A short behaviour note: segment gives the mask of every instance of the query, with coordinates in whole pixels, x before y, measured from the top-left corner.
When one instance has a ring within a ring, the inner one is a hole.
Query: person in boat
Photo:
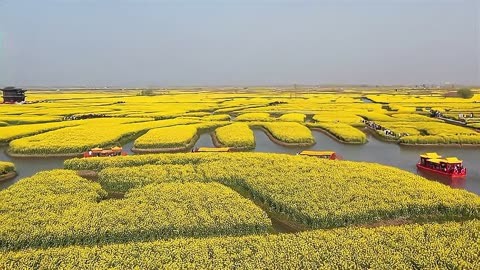
[[[92,152],[93,151],[89,150],[88,155],[91,156],[92,156]]]

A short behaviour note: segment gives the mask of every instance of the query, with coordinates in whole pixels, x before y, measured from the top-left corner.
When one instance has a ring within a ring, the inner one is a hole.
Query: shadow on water
[[[305,147],[287,147],[276,144],[270,140],[266,134],[261,129],[253,129],[256,142],[256,147],[254,151],[261,152],[267,152],[291,154],[295,154],[303,150],[331,150],[337,152],[346,160],[372,162],[396,167],[417,174],[416,163],[421,153],[428,152],[436,152],[444,156],[455,156],[464,160],[464,164],[468,169],[468,176],[464,179],[460,179],[452,180],[448,178],[443,178],[434,174],[420,174],[429,179],[437,181],[456,188],[462,188],[480,195],[480,165],[478,157],[480,152],[480,148],[466,147],[419,146],[401,146],[395,143],[384,142],[367,133],[368,143],[363,145],[356,145],[344,144],[337,141],[319,131],[311,131],[316,141],[316,145]],[[18,175],[15,179],[2,182],[0,182],[0,190],[6,188],[22,178],[30,176],[39,171],[59,168],[63,168],[63,161],[68,158],[16,158],[8,156],[5,152],[7,147],[0,147],[0,160],[9,161],[15,163],[17,169]],[[194,147],[214,147],[210,133],[201,133]],[[133,145],[133,141],[123,145],[124,150],[130,155],[132,154],[131,149]]]

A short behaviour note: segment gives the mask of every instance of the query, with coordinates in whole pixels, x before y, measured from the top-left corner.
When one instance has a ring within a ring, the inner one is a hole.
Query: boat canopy
[[[445,163],[452,164],[458,164],[463,162],[464,161],[460,160],[456,157],[448,157],[446,158],[445,159]]]
[[[306,150],[299,153],[300,155],[317,156],[331,156],[336,153],[333,151],[316,151]]]
[[[449,157],[447,158],[442,159],[440,158],[434,159],[430,159],[427,161],[433,163],[438,164],[442,163],[449,164],[461,164],[462,162],[463,161],[455,157]]]
[[[420,156],[420,157],[430,159],[441,159],[442,157],[443,156],[439,155],[435,152],[427,152],[429,153],[425,153],[421,155]]]
[[[92,149],[90,150],[92,151],[101,151],[104,149],[97,147]]]
[[[114,147],[112,148],[111,149],[111,150],[116,151],[121,151],[122,149],[122,147]]]
[[[436,164],[445,163],[445,160],[444,159],[436,158],[431,158],[433,159],[429,159],[428,162],[434,163]]]
[[[197,149],[197,152],[227,152],[231,149],[230,148],[226,147],[221,148],[207,147],[201,147]]]

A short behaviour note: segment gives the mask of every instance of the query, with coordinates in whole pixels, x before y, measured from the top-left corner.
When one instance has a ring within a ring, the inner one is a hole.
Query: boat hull
[[[435,169],[424,166],[421,164],[417,163],[417,169],[418,169],[432,173],[438,174],[443,176],[447,176],[453,178],[462,178],[466,176],[466,168],[464,172],[456,173],[451,173]]]

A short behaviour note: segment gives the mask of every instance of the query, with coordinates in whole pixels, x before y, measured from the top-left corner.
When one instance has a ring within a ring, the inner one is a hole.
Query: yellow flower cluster
[[[183,119],[173,119],[157,121],[145,121],[149,119],[129,118],[109,118],[105,119],[101,119],[83,120],[81,125],[60,129],[28,137],[21,138],[10,142],[10,152],[20,154],[77,154],[97,146],[104,147],[113,146],[121,144],[129,138],[143,131],[158,127],[164,127],[185,124],[196,123],[196,121]],[[76,121],[69,121],[72,123],[78,122]]]
[[[425,93],[411,94],[406,91],[395,92],[388,90],[347,89],[342,92],[311,92],[293,93],[273,91],[267,88],[233,92],[221,91],[204,91],[192,92],[176,90],[154,90],[152,96],[144,96],[138,91],[134,90],[91,92],[86,91],[64,92],[41,92],[31,91],[29,97],[30,101],[49,101],[18,106],[12,111],[12,105],[0,106],[0,144],[22,138],[11,145],[10,152],[19,154],[34,155],[77,154],[91,147],[100,146],[107,147],[143,133],[150,129],[175,125],[196,124],[198,129],[211,129],[230,123],[231,116],[236,121],[248,121],[250,126],[257,122],[293,122],[304,123],[305,115],[314,115],[315,122],[342,123],[360,127],[362,118],[382,123],[386,126],[401,125],[395,133],[415,136],[403,139],[400,143],[439,143],[443,144],[466,143],[478,143],[479,139],[471,135],[472,129],[480,127],[477,120],[468,118],[469,128],[458,127],[440,122],[427,116],[430,108],[437,109],[454,118],[460,113],[480,113],[479,105],[480,95],[476,95],[471,99],[461,99],[454,97],[446,97],[439,91],[426,91]],[[54,122],[66,116],[96,114],[107,119],[79,121]],[[149,122],[144,125],[117,124],[116,119],[124,119],[129,117]],[[331,133],[338,137],[341,133],[344,140],[351,140],[343,129],[330,127]],[[298,141],[287,136],[275,136],[272,125],[271,133],[279,140],[285,142]],[[312,144],[312,139],[308,135],[300,140],[302,144]],[[362,135],[357,133],[352,140],[360,143]],[[361,99],[366,97],[378,103],[371,103]],[[406,123],[415,122],[415,127],[406,127]],[[160,123],[154,120],[170,121],[170,124]],[[72,145],[65,145],[58,142],[64,142]],[[52,123],[35,124],[48,121]],[[277,118],[272,116],[282,115]]]
[[[312,128],[319,128],[324,130],[328,132],[334,136],[341,141],[350,143],[354,143],[363,144],[367,142],[367,137],[365,133],[356,128],[344,123],[317,122],[317,123],[307,125]]]
[[[153,240],[184,236],[237,235],[266,233],[272,225],[266,214],[252,202],[225,186],[217,183],[156,183],[128,191],[123,199],[110,199],[98,183],[92,182],[78,176],[74,171],[55,170],[39,173],[32,177],[24,179],[0,193],[0,244],[0,250],[10,250],[34,247],[49,247],[80,244],[98,244]]]
[[[394,168],[375,164],[344,161],[332,161],[309,157],[273,154],[249,153],[230,153],[198,154],[175,154],[149,155],[148,160],[143,156],[138,157],[138,165],[145,164],[146,160],[158,166],[151,165],[136,167],[132,167],[137,157],[121,157],[113,161],[88,159],[76,159],[66,162],[67,168],[82,169],[98,169],[105,168],[105,164],[112,167],[101,172],[99,181],[110,189],[118,191],[164,181],[211,181],[220,182],[233,188],[240,186],[246,189],[277,212],[287,214],[290,218],[314,228],[326,228],[356,224],[362,224],[402,217],[412,219],[428,216],[432,220],[454,218],[458,216],[480,218],[480,197],[466,191],[453,189],[436,182],[429,181],[419,176]]]
[[[67,122],[58,122],[38,124],[24,125],[20,125],[0,127],[0,143],[6,143],[12,140],[23,137],[37,134],[58,129],[65,127],[79,125],[82,121],[69,121]]]
[[[363,118],[352,113],[338,112],[324,112],[322,113],[318,113],[313,116],[313,120],[317,122],[344,123],[346,124],[357,125],[361,124]]]
[[[192,125],[178,125],[176,126],[153,129],[150,130],[145,134],[135,140],[134,144],[135,148],[142,149],[165,148],[185,147],[193,141],[197,136],[197,128]]]
[[[285,114],[279,117],[278,120],[288,122],[298,122],[302,123],[305,122],[306,116],[305,114],[299,113],[287,113],[289,114]]]
[[[480,221],[475,220],[461,223],[451,222],[440,224],[409,225],[373,228],[350,228],[330,230],[322,230],[292,234],[282,234],[262,236],[216,237],[195,239],[187,238],[137,243],[115,244],[96,246],[74,246],[62,248],[40,249],[33,249],[0,253],[0,265],[7,269],[163,269],[342,269],[480,269],[480,261],[478,257],[480,253]]]
[[[235,123],[230,125],[218,128],[215,131],[215,135],[218,140],[218,142],[224,146],[229,147],[244,149],[250,149],[255,147],[255,138],[253,132],[247,124],[243,123]]]
[[[409,144],[480,144],[480,135],[475,131],[465,127],[457,126],[435,121],[427,122],[403,122],[377,122],[382,126],[393,131],[397,134],[409,134],[402,136],[399,140],[400,143]],[[384,135],[381,131],[379,134]]]
[[[2,115],[1,117],[0,115],[0,120],[1,122],[5,122],[12,125],[23,124],[36,124],[40,123],[53,122],[61,120],[61,118],[60,117],[48,116],[43,116],[33,115],[29,116],[21,115]]]
[[[302,124],[293,122],[266,122],[261,124],[272,136],[282,142],[289,143],[310,145],[315,143],[315,140],[310,130]]]
[[[15,167],[13,163],[10,162],[0,161],[0,175],[5,174],[10,172],[15,171]]]
[[[275,119],[270,116],[269,113],[247,113],[237,116],[235,120],[240,121],[275,121]]]

